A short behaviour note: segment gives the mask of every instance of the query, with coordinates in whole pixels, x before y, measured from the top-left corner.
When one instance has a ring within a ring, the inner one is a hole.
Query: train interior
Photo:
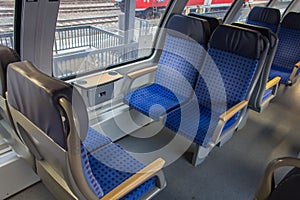
[[[202,0],[166,1],[123,1],[97,0],[24,1],[4,0],[0,2],[0,108],[0,199],[18,200],[29,199],[175,199],[299,199],[300,195],[296,187],[299,183],[300,151],[300,137],[298,133],[300,86],[298,79],[300,63],[299,49],[300,41],[300,2],[296,0]]]

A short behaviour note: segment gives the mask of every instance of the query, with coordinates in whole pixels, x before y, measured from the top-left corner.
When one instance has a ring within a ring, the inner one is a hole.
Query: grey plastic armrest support
[[[300,167],[300,159],[296,158],[289,157],[285,157],[283,158],[279,158],[274,160],[268,165],[266,169],[263,177],[261,181],[258,189],[255,195],[254,200],[266,200],[269,196],[271,194],[272,188],[272,180],[274,175],[274,171],[279,168],[281,167],[288,166]]]

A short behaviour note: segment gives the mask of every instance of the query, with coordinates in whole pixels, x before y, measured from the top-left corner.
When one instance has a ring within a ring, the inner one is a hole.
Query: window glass
[[[281,13],[282,15],[286,9],[292,1],[293,0],[273,0],[270,5],[270,7],[279,9]]]
[[[60,78],[72,77],[84,73],[105,68],[150,55],[152,51],[153,40],[160,20],[168,4],[169,0],[136,0],[135,9],[131,0],[78,0],[74,1],[66,0],[60,0],[60,5],[53,49],[53,75]],[[126,6],[124,2],[131,2],[132,6]]]
[[[256,6],[266,6],[269,2],[269,0],[246,0],[243,5],[240,9],[235,16],[233,20],[233,22],[246,22],[248,16],[252,8]]]
[[[186,15],[190,13],[190,12],[194,12],[205,15],[219,18],[223,19],[225,16],[230,7],[234,0],[189,0],[185,8],[184,13]]]
[[[13,48],[14,46],[13,36],[14,24],[14,11],[15,1],[13,0],[1,0],[0,3],[0,19],[1,17],[0,24],[0,45],[8,46],[9,47]]]

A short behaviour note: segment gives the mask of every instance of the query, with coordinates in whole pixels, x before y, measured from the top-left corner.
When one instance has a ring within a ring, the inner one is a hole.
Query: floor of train
[[[199,167],[194,167],[190,164],[191,154],[187,153],[182,156],[176,161],[164,169],[167,182],[167,187],[160,194],[155,197],[155,200],[166,199],[195,199],[214,200],[218,199],[239,200],[248,200],[252,199],[265,168],[268,163],[275,158],[286,156],[297,156],[300,151],[300,139],[299,126],[300,106],[299,102],[300,96],[300,80],[292,87],[287,88],[281,85],[278,95],[271,105],[261,114],[251,111],[246,125],[242,130],[238,132],[221,148],[215,147],[205,161]],[[22,200],[29,199],[33,200],[54,199],[50,192],[46,189],[42,183],[39,183],[10,198],[10,200]],[[143,143],[135,143],[135,148],[146,148],[153,145],[153,141],[147,142],[146,138]],[[131,137],[120,142],[124,148],[131,148],[133,141]],[[284,168],[278,171],[275,178],[278,179],[285,174],[288,169]]]

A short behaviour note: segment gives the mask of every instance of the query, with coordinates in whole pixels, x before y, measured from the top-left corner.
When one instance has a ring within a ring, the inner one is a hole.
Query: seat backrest
[[[241,23],[233,23],[232,25],[246,28],[260,32],[264,37],[266,37],[269,42],[270,46],[266,60],[259,79],[251,96],[249,103],[249,107],[257,111],[260,111],[262,102],[262,99],[265,92],[265,88],[268,81],[268,79],[273,60],[274,58],[278,43],[278,38],[276,34],[268,28],[249,24]]]
[[[300,13],[293,12],[289,12],[282,20],[278,35],[279,41],[273,64],[276,68],[281,70],[283,72],[291,73],[295,65],[300,59],[300,48],[299,50],[300,42]]]
[[[99,186],[95,186],[96,182],[92,180],[93,175],[89,173],[87,177],[84,170],[89,170],[83,153],[80,147],[87,134],[88,126],[88,117],[86,108],[83,100],[79,93],[72,85],[51,77],[39,71],[33,64],[27,61],[13,63],[8,66],[7,75],[10,77],[7,81],[8,99],[7,99],[11,112],[13,120],[17,130],[30,150],[38,161],[43,161],[65,180],[72,192],[81,200],[84,195],[88,199],[97,199],[99,194],[96,190]],[[92,181],[94,187],[90,186]]]
[[[257,7],[253,7],[248,16],[246,23],[269,28],[275,33],[277,33],[280,22],[281,15],[279,10],[274,8],[255,6]]]
[[[166,36],[160,59],[158,63],[158,67],[155,78],[155,83],[165,87],[181,96],[188,97],[191,95],[198,73],[198,70],[204,58],[209,37],[209,26],[207,20],[198,19],[182,15],[173,15],[169,20],[166,26]]]
[[[193,12],[194,13],[189,13],[189,17],[190,16],[198,18],[207,20],[209,24],[210,28],[210,32],[213,33],[213,32],[219,25],[223,24],[223,22],[221,18],[211,17],[213,16],[208,16],[201,14]]]
[[[263,66],[269,46],[268,43],[259,32],[230,25],[220,25],[212,35],[209,43],[208,54],[205,59],[202,70],[198,79],[195,91],[200,107],[204,107],[211,110],[218,116],[236,104],[243,100],[249,100],[254,87],[257,82]]]
[[[8,47],[0,45],[0,85],[0,95],[4,97],[5,97],[5,93],[7,90],[7,85],[6,81],[7,77],[6,74],[8,65],[11,63],[20,61],[20,58],[18,54],[12,49]]]

